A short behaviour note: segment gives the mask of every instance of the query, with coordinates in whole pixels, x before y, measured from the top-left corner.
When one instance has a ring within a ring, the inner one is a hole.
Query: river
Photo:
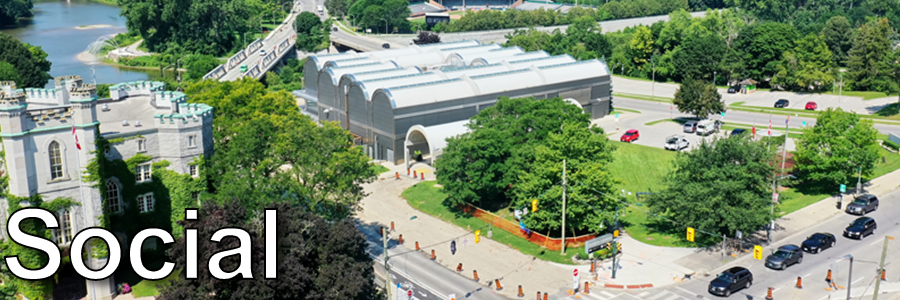
[[[48,59],[53,63],[50,72],[51,76],[80,75],[88,84],[95,79],[97,83],[114,83],[159,78],[159,70],[138,69],[99,64],[93,64],[94,71],[92,76],[91,64],[77,60],[78,54],[85,51],[90,44],[101,37],[126,32],[126,18],[119,15],[119,7],[82,0],[57,1],[37,0],[33,2],[35,17],[31,20],[22,20],[19,27],[0,30],[15,37],[24,42],[42,47],[48,54]],[[98,24],[91,29],[78,29],[79,26],[89,26]],[[50,80],[46,87],[52,87],[54,80]]]

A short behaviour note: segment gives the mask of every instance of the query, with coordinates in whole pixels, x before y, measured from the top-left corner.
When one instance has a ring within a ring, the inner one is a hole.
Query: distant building
[[[438,23],[444,23],[449,24],[450,20],[450,16],[449,13],[426,13],[425,15],[425,19],[426,25],[430,28],[434,26]]]
[[[141,214],[152,211],[168,200],[169,195],[160,195],[145,191],[138,195],[132,190],[128,191],[125,184],[146,186],[153,178],[151,162],[169,161],[168,169],[183,174],[199,175],[198,166],[192,163],[201,155],[210,157],[213,151],[212,132],[212,107],[204,104],[187,104],[184,93],[163,91],[164,83],[146,81],[122,83],[110,87],[111,98],[98,100],[95,85],[83,83],[80,76],[56,77],[54,89],[16,88],[15,82],[0,81],[0,134],[5,152],[3,167],[9,178],[8,195],[19,197],[42,196],[45,202],[62,197],[69,198],[80,204],[55,211],[61,228],[52,230],[54,241],[62,248],[68,248],[75,234],[88,227],[100,226],[100,219],[104,213],[117,214],[134,205]],[[151,157],[150,161],[134,166],[127,178],[102,178],[103,193],[91,183],[81,181],[85,168],[99,153],[109,159],[127,159],[140,154]],[[113,277],[104,280],[88,281],[88,299],[110,299],[116,291]],[[4,195],[0,200],[0,215],[8,221],[9,200]],[[114,228],[108,228],[119,237],[124,253],[128,252],[128,237],[121,234]],[[97,149],[97,140],[102,138],[108,141],[117,140],[106,149]],[[139,217],[128,221],[143,224]],[[3,238],[7,238],[7,228],[2,228]],[[27,207],[31,203],[19,203]]]
[[[310,56],[304,65],[305,89],[294,94],[307,100],[306,113],[316,116],[319,121],[339,121],[342,127],[347,126],[349,110],[350,131],[371,158],[398,164],[408,162],[409,154],[417,150],[422,151],[423,159],[430,161],[442,151],[445,138],[465,132],[463,123],[483,109],[494,105],[499,97],[515,98],[532,96],[538,99],[560,97],[580,106],[595,119],[609,114],[612,100],[610,74],[606,63],[598,60],[578,61],[568,55],[551,56],[544,51],[526,52],[517,47],[505,48],[497,44],[481,44],[475,40],[422,45],[413,45],[407,48],[361,53],[351,52]]]

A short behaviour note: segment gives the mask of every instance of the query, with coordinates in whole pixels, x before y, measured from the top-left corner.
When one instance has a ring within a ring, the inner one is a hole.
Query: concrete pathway
[[[154,300],[157,298],[153,296],[141,297],[134,298],[133,294],[129,293],[130,294],[124,294],[115,296],[113,299],[116,300]]]

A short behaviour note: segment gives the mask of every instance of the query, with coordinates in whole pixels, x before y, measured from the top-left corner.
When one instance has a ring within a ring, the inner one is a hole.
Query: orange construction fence
[[[526,234],[520,230],[519,224],[503,219],[496,215],[469,204],[462,206],[463,211],[479,219],[488,223],[493,222],[493,226],[504,230],[540,246],[546,247],[548,250],[555,251],[561,250],[561,239],[557,238],[551,238],[541,234],[532,231],[530,234]],[[586,241],[593,239],[597,236],[592,234],[575,237],[566,238],[566,248],[574,248],[583,247]]]

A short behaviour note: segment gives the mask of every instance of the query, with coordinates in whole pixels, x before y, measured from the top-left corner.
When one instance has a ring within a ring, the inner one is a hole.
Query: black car
[[[733,130],[732,130],[731,134],[732,136],[739,135],[746,133],[747,130],[745,129],[738,128]]]
[[[847,205],[846,212],[851,214],[864,215],[869,212],[877,210],[879,204],[879,200],[876,196],[869,194],[865,194],[855,198],[854,201]]]
[[[382,43],[382,47],[385,49],[390,49],[390,44],[388,43],[384,43],[383,45]]]
[[[801,263],[803,259],[803,253],[799,247],[791,244],[792,245],[785,245],[780,247],[766,258],[765,265],[770,268],[783,270],[792,265]]]
[[[835,244],[836,240],[835,236],[829,233],[815,233],[807,238],[801,245],[802,249],[803,250],[810,253],[818,253],[825,249],[832,248]]]
[[[749,288],[752,284],[753,278],[752,274],[748,269],[741,267],[732,267],[717,276],[714,280],[709,283],[708,292],[714,295],[728,297],[734,292],[743,289]]]
[[[784,108],[789,106],[789,101],[785,99],[780,99],[779,101],[778,99],[774,105],[775,108]]]
[[[738,87],[729,87],[729,90],[728,88],[727,93],[732,94],[736,93],[740,90],[739,89]]]
[[[848,226],[843,232],[843,236],[850,238],[862,239],[868,235],[874,234],[874,230],[878,227],[874,219],[870,217],[859,217]]]

